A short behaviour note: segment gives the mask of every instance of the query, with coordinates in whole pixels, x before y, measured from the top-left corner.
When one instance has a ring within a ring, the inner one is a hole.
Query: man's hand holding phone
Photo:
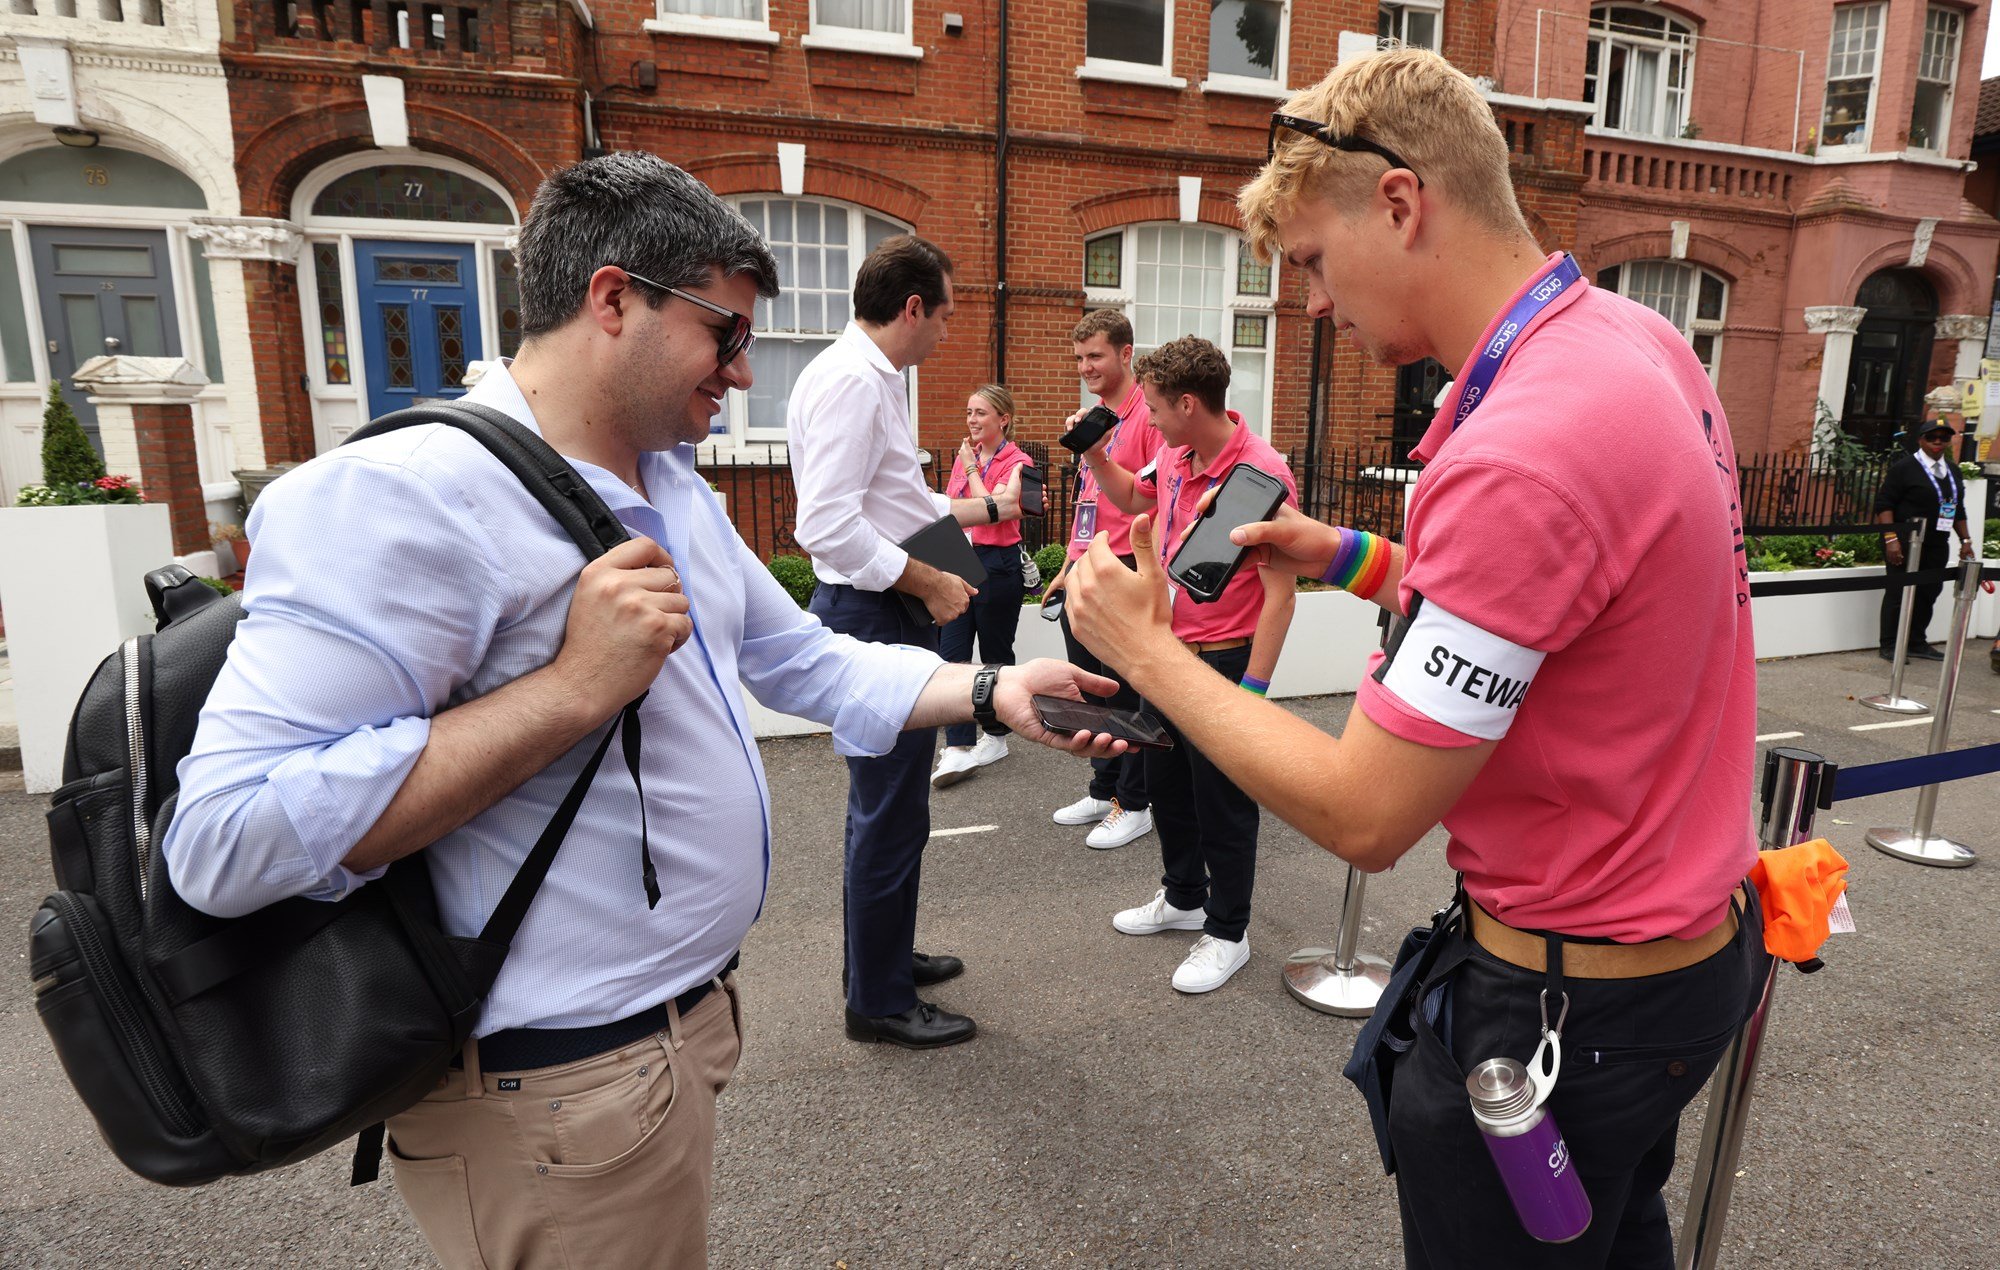
[[[1239,527],[1230,534],[1232,543],[1258,549],[1257,564],[1302,577],[1318,579],[1325,572],[1339,550],[1340,538],[1338,528],[1307,516],[1290,504],[1284,504],[1272,519]],[[1211,490],[1201,505],[1204,510],[1215,493]]]

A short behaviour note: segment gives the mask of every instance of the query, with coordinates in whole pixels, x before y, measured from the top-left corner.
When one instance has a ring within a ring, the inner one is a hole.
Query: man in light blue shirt
[[[391,861],[424,848],[447,932],[477,933],[613,716],[644,691],[640,794],[624,776],[596,781],[522,925],[458,1069],[428,1098],[388,1123],[399,1188],[443,1264],[693,1265],[704,1261],[715,1099],[741,1053],[734,955],[763,903],[770,862],[769,796],[739,683],[772,708],[829,723],[842,754],[882,754],[904,730],[973,716],[974,671],[916,650],[856,643],[803,614],[736,534],[691,458],[727,390],[749,388],[750,312],[778,290],[774,258],[752,228],[697,181],[651,155],[621,154],[584,162],[547,179],[522,227],[518,256],[525,344],[512,364],[495,364],[468,397],[530,426],[571,463],[635,537],[584,568],[570,538],[498,461],[456,428],[419,425],[339,448],[288,475],[259,498],[249,529],[259,548],[241,625],[180,772],[181,801],[163,846],[177,891],[196,908],[228,917],[298,894],[332,900],[379,876]],[[1044,742],[1028,697],[1101,688],[1063,664],[1039,661],[980,685],[1000,721]],[[649,909],[636,864],[642,798],[662,901]]]

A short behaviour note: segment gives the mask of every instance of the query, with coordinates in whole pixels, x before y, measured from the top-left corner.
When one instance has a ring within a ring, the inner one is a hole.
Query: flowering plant
[[[1967,461],[1958,463],[1959,472],[1963,478],[1969,480],[1982,478],[1985,474],[1983,465],[1976,462]]]
[[[138,504],[143,501],[138,483],[126,475],[105,475],[90,481],[81,481],[60,485],[37,484],[21,487],[16,502],[23,506],[60,506],[116,504]]]
[[[1856,555],[1851,551],[1841,550],[1831,547],[1820,547],[1813,553],[1819,562],[1819,567],[1830,568],[1847,568],[1856,566]]]

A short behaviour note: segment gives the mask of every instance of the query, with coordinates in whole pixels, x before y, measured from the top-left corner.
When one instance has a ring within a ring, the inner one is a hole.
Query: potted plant
[[[210,522],[211,539],[218,557],[218,572],[225,578],[232,572],[246,571],[250,552],[250,545],[242,525],[231,522]],[[223,570],[221,566],[225,548],[233,564],[233,569]]]
[[[57,385],[51,385],[43,423],[41,482],[20,489],[15,506],[0,510],[0,602],[5,606],[9,649],[15,670],[15,702],[26,786],[31,792],[53,789],[60,781],[67,722],[91,670],[123,639],[153,629],[143,579],[146,571],[173,560],[169,507],[163,503],[144,503],[138,483],[130,475],[108,474]]]

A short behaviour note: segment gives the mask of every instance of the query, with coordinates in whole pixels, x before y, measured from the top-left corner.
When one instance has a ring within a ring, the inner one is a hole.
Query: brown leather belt
[[[1252,643],[1251,638],[1238,638],[1212,642],[1181,641],[1184,646],[1198,655],[1232,650],[1246,647]]]
[[[1738,931],[1738,911],[1733,898],[1727,916],[1707,933],[1688,940],[1670,937],[1634,944],[1563,942],[1562,967],[1565,976],[1598,979],[1630,979],[1676,971],[1703,961],[1728,945]],[[1505,962],[1530,971],[1547,972],[1545,938],[1506,925],[1475,903],[1469,905],[1472,938],[1483,948]]]

